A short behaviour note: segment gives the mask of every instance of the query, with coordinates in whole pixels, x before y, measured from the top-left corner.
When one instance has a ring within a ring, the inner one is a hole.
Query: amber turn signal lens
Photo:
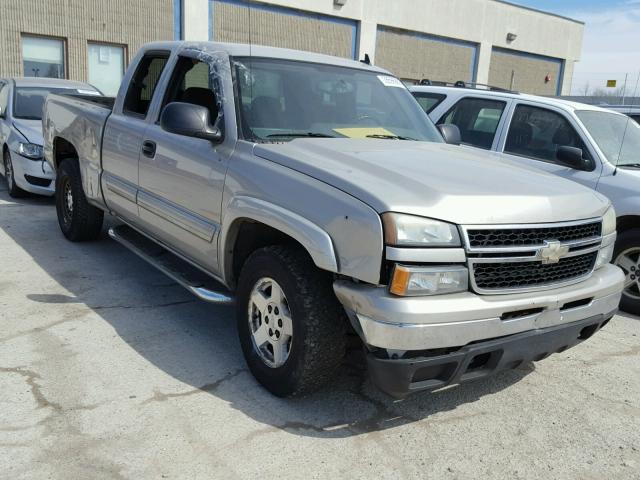
[[[395,267],[391,284],[390,288],[390,292],[396,295],[400,295],[404,296],[406,294],[409,280],[412,273],[406,268],[399,265]]]

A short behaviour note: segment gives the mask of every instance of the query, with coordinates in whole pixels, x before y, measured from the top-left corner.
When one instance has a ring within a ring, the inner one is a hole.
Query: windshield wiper
[[[403,140],[416,141],[416,139],[409,137],[400,136],[396,135],[380,134],[372,134],[365,137],[369,138],[382,139],[399,140]]]
[[[268,138],[277,137],[300,137],[321,138],[336,138],[335,136],[327,134],[314,132],[282,132],[284,133],[271,134],[267,135]]]
[[[617,167],[620,168],[628,167],[631,168],[640,168],[640,163],[629,163],[625,164],[618,164]]]

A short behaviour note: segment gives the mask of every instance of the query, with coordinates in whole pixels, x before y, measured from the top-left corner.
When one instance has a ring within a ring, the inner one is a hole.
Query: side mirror
[[[189,103],[177,102],[173,102],[166,105],[162,112],[160,119],[160,125],[162,129],[168,132],[184,136],[206,139],[214,143],[220,143],[223,139],[223,135],[219,128],[210,126],[210,117],[209,110],[205,107]]]
[[[2,107],[0,107],[0,118],[5,118],[5,115],[3,109],[2,111]]]
[[[454,145],[460,145],[462,141],[460,131],[456,125],[452,124],[441,124],[437,126],[437,127],[446,143]]]
[[[592,170],[592,164],[590,160],[583,158],[583,151],[579,148],[567,146],[561,146],[557,148],[556,158],[559,164],[578,170],[587,171]]]

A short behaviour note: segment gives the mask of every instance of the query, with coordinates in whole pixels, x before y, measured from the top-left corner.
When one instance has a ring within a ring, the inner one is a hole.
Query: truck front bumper
[[[541,360],[553,353],[564,351],[587,339],[606,324],[616,312],[612,311],[605,315],[600,315],[563,325],[525,332],[502,338],[471,344],[451,353],[437,356],[408,359],[386,359],[377,357],[370,352],[367,356],[368,370],[374,384],[384,392],[396,398],[403,398],[412,392],[436,390],[449,385],[460,384],[490,376],[500,371],[516,368],[524,362]]]
[[[590,278],[578,284],[546,291],[504,295],[479,295],[469,292],[441,296],[400,297],[389,294],[386,288],[341,281],[334,282],[334,289],[360,336],[367,346],[386,350],[386,357],[378,352],[369,355],[370,372],[377,385],[386,392],[400,397],[411,391],[436,389],[446,385],[486,375],[505,368],[513,368],[514,363],[543,358],[551,353],[571,347],[586,337],[581,332],[586,328],[597,329],[615,314],[619,304],[625,276],[617,266],[608,265],[595,271]],[[476,357],[488,352],[501,352],[489,354],[490,363],[485,364],[481,372],[467,372],[470,364],[476,365],[480,361]],[[440,355],[439,349],[447,349],[448,355]],[[427,372],[435,365],[431,377]],[[531,342],[531,349],[523,348]]]

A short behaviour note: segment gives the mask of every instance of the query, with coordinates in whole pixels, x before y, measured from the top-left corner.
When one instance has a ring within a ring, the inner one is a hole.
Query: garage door
[[[563,61],[559,59],[501,49],[493,47],[489,75],[489,85],[510,89],[513,81],[513,89],[521,92],[542,95],[560,95],[563,70]]]
[[[253,4],[238,0],[214,0],[211,5],[211,36],[214,41],[255,44],[295,49],[349,58],[356,58],[357,22],[323,15],[319,15],[286,8]],[[251,27],[251,36],[248,35]]]
[[[439,37],[430,36],[418,33],[394,30],[389,28],[379,27],[377,33],[375,59],[375,64],[391,71],[402,79],[415,81],[427,78],[432,80],[452,82],[461,80],[467,82],[474,81],[477,52],[477,44]]]

